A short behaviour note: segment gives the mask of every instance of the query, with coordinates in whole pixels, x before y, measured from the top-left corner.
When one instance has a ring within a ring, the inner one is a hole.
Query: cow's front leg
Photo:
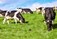
[[[20,22],[21,23],[22,23],[21,19]]]

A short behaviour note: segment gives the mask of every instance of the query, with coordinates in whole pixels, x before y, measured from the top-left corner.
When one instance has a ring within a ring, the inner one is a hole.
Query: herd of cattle
[[[6,22],[9,24],[9,19],[14,19],[14,20],[17,25],[17,21],[20,21],[20,23],[25,23],[25,19],[22,15],[21,13],[29,13],[33,14],[33,11],[29,10],[31,9],[25,8],[18,8],[17,10],[7,11],[9,10],[5,11],[6,10],[0,10],[0,17],[4,17],[3,24]],[[50,7],[42,8],[40,6],[39,11],[41,11],[41,12],[44,17],[48,30],[48,31],[52,30],[53,21],[54,21],[56,14],[54,8]],[[36,10],[37,10],[37,9],[36,8]]]

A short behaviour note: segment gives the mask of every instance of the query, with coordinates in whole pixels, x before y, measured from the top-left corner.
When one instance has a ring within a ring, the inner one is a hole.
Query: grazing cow
[[[44,7],[38,7],[40,8],[36,8],[36,12],[39,13],[37,12],[42,12],[42,8]]]
[[[21,11],[22,10],[18,10],[16,11],[10,11],[12,12],[7,11],[5,15],[5,17],[3,21],[3,25],[5,22],[6,21],[9,25],[9,19],[14,19],[16,24],[17,24],[17,21],[20,21],[20,23],[24,23],[25,21],[25,20],[21,14],[20,15]]]
[[[22,10],[22,13],[29,13],[33,14],[33,10],[32,12],[29,8],[18,8]]]
[[[37,14],[40,13],[40,9],[38,8],[36,8],[36,12]]]
[[[41,12],[43,7],[41,7],[37,9],[41,10],[39,11]]]
[[[43,16],[45,12],[44,8],[45,9],[44,7],[41,7],[39,8],[42,15]]]
[[[53,8],[48,7],[46,8],[45,9],[45,15],[44,13],[45,23],[46,21],[48,31],[50,31],[52,28],[52,22],[55,18],[56,14],[53,9]]]
[[[45,12],[44,7],[38,7],[40,8],[36,8],[36,12],[39,13],[43,14],[41,15],[43,16]]]
[[[4,17],[6,13],[6,11],[4,11],[0,10],[0,17]]]
[[[53,7],[55,11],[57,11],[57,7],[55,6]]]

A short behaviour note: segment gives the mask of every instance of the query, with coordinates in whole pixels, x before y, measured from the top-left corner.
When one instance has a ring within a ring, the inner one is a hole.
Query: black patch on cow
[[[7,16],[12,17],[13,17],[15,13],[12,13],[8,12]]]
[[[4,16],[5,16],[6,11],[0,11],[0,14]]]
[[[26,13],[28,12],[32,14],[34,13],[29,9],[23,9],[21,10],[26,12]]]
[[[17,9],[22,9],[22,14],[23,12],[28,13],[28,12],[32,14],[33,14],[33,10],[32,12],[31,9],[27,8],[19,8]]]
[[[25,23],[25,19],[24,18],[20,13],[20,12],[16,15],[17,19],[18,17],[20,21],[21,19],[22,23]]]
[[[18,11],[14,10],[10,12],[8,12],[7,16],[13,17],[15,13],[16,12]]]

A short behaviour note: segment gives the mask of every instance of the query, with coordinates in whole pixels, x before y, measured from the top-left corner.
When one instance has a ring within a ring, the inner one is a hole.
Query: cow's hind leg
[[[5,18],[4,17],[3,24],[4,24],[7,19]]]
[[[17,20],[18,19],[14,18],[15,23],[17,24]]]
[[[9,20],[7,20],[8,25],[9,24]]]

